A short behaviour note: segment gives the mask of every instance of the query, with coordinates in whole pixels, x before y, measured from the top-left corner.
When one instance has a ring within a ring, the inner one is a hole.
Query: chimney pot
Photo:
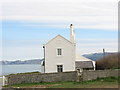
[[[73,24],[70,24],[70,26],[73,26]]]

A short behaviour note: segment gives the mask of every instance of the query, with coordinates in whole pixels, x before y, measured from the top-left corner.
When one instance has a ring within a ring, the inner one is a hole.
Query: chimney
[[[73,28],[74,28],[73,24],[70,24],[70,41],[73,43],[75,43],[75,32]]]

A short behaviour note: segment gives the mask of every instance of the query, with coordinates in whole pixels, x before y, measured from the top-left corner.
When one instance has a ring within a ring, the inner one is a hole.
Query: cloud
[[[102,52],[103,48],[107,51],[105,52],[118,52],[118,44],[116,43],[113,44],[109,43],[103,43],[97,44],[93,44],[87,43],[89,44],[78,44],[76,50],[77,53],[83,55],[84,54],[95,53]]]
[[[35,59],[39,59],[43,58],[43,50],[42,46],[44,45],[40,44],[35,44],[33,45],[27,45],[26,47],[26,45],[11,47],[3,47],[3,51],[2,55],[3,53],[2,59],[5,60],[26,60]],[[108,40],[109,41],[103,42],[102,41],[98,43],[98,41],[96,44],[96,41],[92,42],[86,42],[88,41],[84,42],[80,43],[81,42],[77,43],[77,45],[76,50],[78,54],[83,54],[81,55],[91,53],[102,52],[102,49],[105,48],[106,52],[117,52],[118,50],[118,43],[116,41],[112,41]],[[37,42],[39,41],[35,41],[33,42]]]
[[[26,25],[30,27],[41,27],[41,25],[37,24],[31,24],[27,22],[48,23],[43,25],[47,27],[52,27],[67,28],[69,23],[73,23],[75,26],[75,28],[95,29],[99,30],[103,29],[104,30],[112,30],[117,31],[118,29],[118,1],[120,0],[97,0],[99,1],[93,0],[1,0],[0,11],[0,20],[2,20],[9,21],[7,20],[24,22],[24,25]],[[32,41],[18,41],[20,42],[15,41],[11,42],[17,46],[11,47],[10,46],[10,45],[4,47],[3,50],[3,59],[7,60],[12,59],[10,60],[21,59],[26,59],[39,58],[43,57],[43,55],[42,44],[38,44],[39,40]],[[101,52],[103,47],[104,48],[108,51],[117,51],[118,49],[117,44],[118,46],[117,41],[111,40],[112,39],[107,40],[89,39],[77,41],[77,52],[82,54],[86,53],[97,52]],[[18,45],[18,43],[24,43],[22,44],[24,45]],[[35,43],[36,44],[31,44],[31,43]],[[26,44],[25,45],[24,42],[26,42]],[[27,44],[28,42],[29,44],[28,46]]]
[[[30,1],[26,0],[24,2],[20,0],[16,0],[14,3],[12,0],[9,2],[10,1],[6,0],[4,2],[3,0],[2,11],[2,19],[5,20],[17,20],[26,22],[26,21],[30,22],[29,21],[45,22],[49,22],[48,23],[54,22],[54,25],[50,25],[60,27],[61,25],[61,23],[74,23],[77,27],[82,28],[100,29],[117,30],[118,23],[117,21],[118,17],[117,2],[119,0],[102,0],[98,1],[92,0],[88,1],[82,0],[74,0],[76,1],[70,0],[49,0],[28,0]],[[55,23],[60,23],[56,25]]]
[[[33,46],[27,46],[29,47],[23,46],[21,46],[17,47],[19,46],[13,47],[3,47],[2,59],[5,60],[26,60],[35,59],[39,59],[43,58],[43,50],[42,45],[33,45],[35,46],[31,45]]]
[[[84,55],[85,54],[98,53],[102,53],[103,51],[103,49],[104,47],[99,47],[101,48],[97,47],[97,49],[95,48],[87,48],[89,47],[85,48],[80,48],[78,47],[76,52],[78,53],[76,54]],[[105,46],[105,51],[108,52],[118,52],[118,48],[114,48],[106,47]]]
[[[78,54],[86,54],[91,53],[102,52],[102,49],[105,48],[106,52],[118,52],[118,40],[116,39],[78,39],[77,42],[77,49],[76,50]]]
[[[41,40],[40,40],[34,39],[36,40],[18,40],[20,41],[13,40],[9,42],[11,43],[7,42],[7,43],[11,44],[9,46],[5,46],[4,44],[3,49],[3,58],[1,59],[6,60],[23,60],[38,59],[43,58],[43,43],[40,43]],[[105,48],[107,52],[115,52],[113,51],[117,52],[118,50],[118,43],[116,39],[95,39],[85,38],[87,39],[83,38],[85,39],[77,39],[77,47],[76,47],[77,49],[76,50],[78,54],[94,53],[98,52],[102,52],[102,49]],[[46,40],[42,40],[42,42],[46,42]]]
[[[47,26],[56,27],[65,28],[63,27],[67,28],[68,27],[64,24],[68,23],[66,24],[73,23],[75,26],[75,28],[81,28],[94,29],[98,29],[111,30],[115,30],[117,31],[118,29],[117,16],[94,16],[88,17],[90,16],[73,17],[69,17],[69,16],[67,17],[63,16],[65,17],[59,16],[61,17],[57,16],[27,16],[25,17],[24,15],[24,19],[22,16],[8,16],[6,17],[10,19],[8,20],[21,20],[19,21],[23,20],[24,21],[25,19],[26,23],[29,22],[45,22],[50,23],[43,26]],[[33,24],[35,25],[31,25],[29,26],[39,27],[42,25],[37,25]],[[28,23],[27,25],[29,25]]]

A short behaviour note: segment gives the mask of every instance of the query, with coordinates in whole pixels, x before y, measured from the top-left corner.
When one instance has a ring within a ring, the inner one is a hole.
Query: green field
[[[12,87],[17,88],[15,87],[26,88],[118,88],[118,80],[120,77],[109,77],[105,78],[99,78],[95,80],[80,82],[59,82],[45,83],[46,82],[38,83],[33,83],[19,84],[8,86],[4,86],[7,87]]]

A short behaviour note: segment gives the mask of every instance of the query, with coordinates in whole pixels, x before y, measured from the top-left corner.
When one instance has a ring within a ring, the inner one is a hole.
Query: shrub
[[[118,59],[120,54],[120,53],[115,53],[117,54],[110,55],[105,57],[101,59],[96,61],[96,69],[98,70],[111,69],[119,69],[120,68],[118,60],[120,59]]]

